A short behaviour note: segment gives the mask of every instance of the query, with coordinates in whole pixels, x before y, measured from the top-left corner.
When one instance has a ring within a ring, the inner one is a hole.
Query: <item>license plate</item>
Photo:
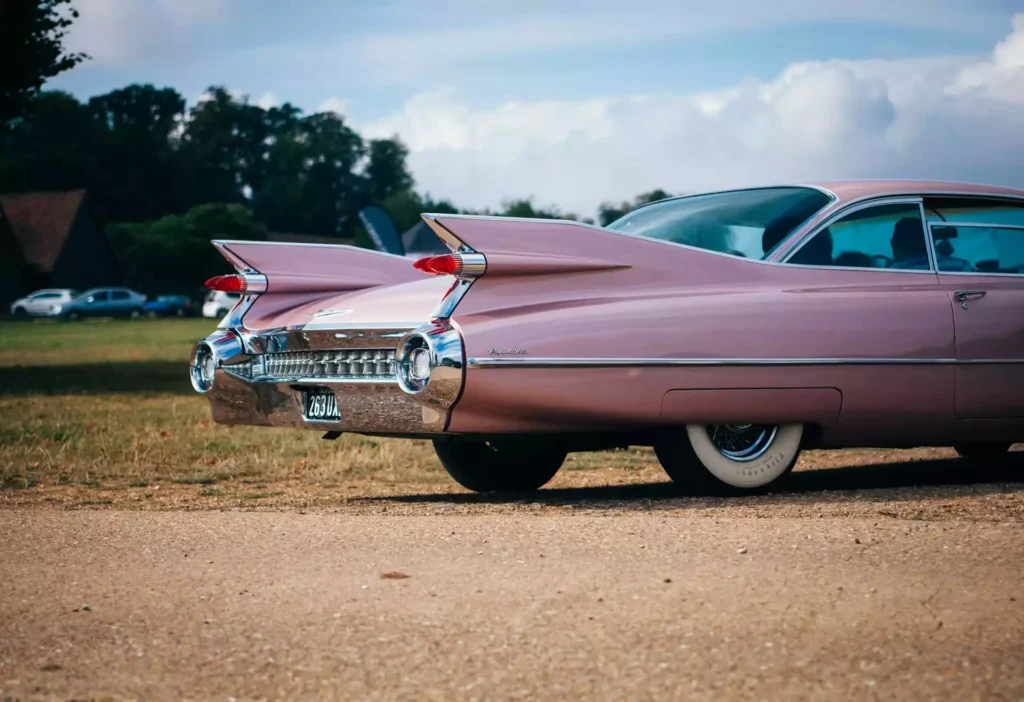
[[[335,394],[329,387],[314,387],[301,390],[305,420],[312,421],[335,422],[340,421],[340,415]]]

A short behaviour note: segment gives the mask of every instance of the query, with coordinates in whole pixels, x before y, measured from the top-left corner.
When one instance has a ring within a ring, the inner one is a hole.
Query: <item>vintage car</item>
[[[217,332],[194,346],[190,374],[196,390],[207,395],[217,422],[315,429],[332,439],[342,432],[431,439],[441,462],[459,484],[476,491],[537,489],[557,472],[568,452],[651,445],[670,477],[695,491],[740,493],[763,491],[789,473],[803,447],[952,445],[965,457],[996,460],[1024,436],[1024,190],[953,183],[876,181],[757,188],[674,198],[643,206],[606,227],[563,221],[451,215],[423,215],[450,253],[415,260],[351,247],[218,241],[215,245],[239,273],[210,280],[213,289],[242,295]]]

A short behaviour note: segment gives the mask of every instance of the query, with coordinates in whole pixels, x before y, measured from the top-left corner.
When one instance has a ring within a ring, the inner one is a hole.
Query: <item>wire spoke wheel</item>
[[[747,462],[755,460],[765,453],[772,444],[778,431],[778,425],[740,424],[713,424],[706,427],[708,435],[712,443],[722,455],[734,461],[741,462]]]

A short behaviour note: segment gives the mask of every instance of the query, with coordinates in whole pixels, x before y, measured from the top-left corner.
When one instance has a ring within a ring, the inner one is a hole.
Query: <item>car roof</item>
[[[891,195],[937,195],[944,194],[1011,197],[1024,198],[1024,190],[1009,187],[950,181],[878,179],[880,180],[849,180],[816,182],[807,184],[828,191],[835,195],[840,202]]]

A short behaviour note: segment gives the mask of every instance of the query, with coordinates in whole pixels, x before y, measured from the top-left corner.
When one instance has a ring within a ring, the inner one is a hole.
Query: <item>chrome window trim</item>
[[[919,205],[924,234],[926,241],[926,247],[930,270],[938,273],[938,260],[930,225],[926,215],[926,210],[923,199],[922,199]]]
[[[831,217],[851,206],[895,198],[913,198],[922,200],[933,197],[961,197],[1014,202],[1024,207],[1024,196],[1005,194],[982,193],[958,191],[935,191],[929,192],[916,189],[903,192],[894,191],[890,193],[865,195],[848,201],[840,208],[834,208],[826,216]],[[795,252],[796,248],[792,248],[784,253],[781,261],[761,261],[767,263],[784,264],[790,255]],[[792,247],[802,246],[809,233],[799,234]],[[787,239],[795,239],[791,234]],[[981,186],[985,187],[1000,187],[998,186]],[[816,232],[818,228],[815,228],[812,232]]]
[[[963,276],[986,277],[997,277],[1020,278],[1024,277],[1024,273],[1005,273],[993,272],[971,271],[938,271],[938,275],[945,276]]]
[[[934,238],[932,232],[933,225],[939,227],[1005,229],[1015,230],[1024,232],[1024,225],[991,224],[968,222],[949,222],[944,220],[933,222],[926,220],[929,244],[934,250]],[[938,275],[974,276],[1020,278],[1024,278],[1024,273],[1010,273],[975,271],[939,271],[936,258],[936,271]]]
[[[1020,230],[1024,230],[1024,225],[993,224],[976,222],[962,222],[941,220],[943,221],[928,221],[929,226],[935,225],[940,227],[944,226],[958,228],[956,227],[977,228],[1004,229]]]
[[[916,273],[935,274],[935,261],[929,248],[930,232],[927,228],[922,196],[900,196],[884,196],[862,201],[853,201],[833,212],[809,232],[803,235],[784,256],[783,260],[776,263],[802,269],[874,271],[893,273]],[[897,204],[917,204],[922,226],[922,235],[925,239],[930,268],[926,270],[889,268],[870,268],[827,266],[790,263],[790,259],[798,253],[813,238],[822,231],[846,216],[866,209]]]
[[[754,358],[576,358],[554,357],[518,358],[485,358],[468,358],[469,367],[608,367],[631,366],[655,367],[698,366],[778,366],[829,365],[952,365],[958,363],[955,358]],[[1024,361],[1007,360],[1000,363],[1024,363]]]

